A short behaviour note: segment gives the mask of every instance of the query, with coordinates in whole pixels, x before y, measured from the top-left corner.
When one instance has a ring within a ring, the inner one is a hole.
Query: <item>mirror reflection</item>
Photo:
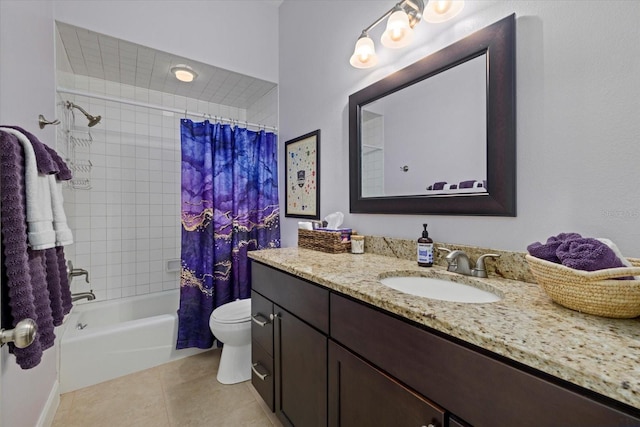
[[[361,131],[362,197],[421,195],[454,195],[474,193],[486,193],[487,168],[486,161],[486,91],[487,54],[483,54],[406,88],[362,106],[361,111]]]

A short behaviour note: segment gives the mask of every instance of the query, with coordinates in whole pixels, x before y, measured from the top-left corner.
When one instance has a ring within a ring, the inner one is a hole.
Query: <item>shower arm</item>
[[[66,107],[70,110],[74,108],[75,108],[82,112],[89,121],[89,127],[93,126],[99,122],[101,118],[101,116],[94,116],[88,113],[88,112],[78,105],[70,101],[66,101]]]

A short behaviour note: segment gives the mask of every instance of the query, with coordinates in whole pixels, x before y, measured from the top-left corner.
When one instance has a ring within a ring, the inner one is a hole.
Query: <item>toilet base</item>
[[[225,384],[234,384],[246,381],[251,379],[251,344],[240,346],[233,346],[226,344],[223,347],[217,375],[218,382]]]

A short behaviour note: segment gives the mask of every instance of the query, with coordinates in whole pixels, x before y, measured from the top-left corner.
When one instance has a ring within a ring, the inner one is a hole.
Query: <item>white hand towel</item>
[[[13,129],[1,127],[0,130],[15,135],[19,140],[23,146],[25,161],[25,179],[26,211],[29,243],[32,249],[37,250],[41,250],[55,247],[56,235],[53,226],[53,216],[49,180],[47,176],[38,174],[36,159],[34,151],[30,141],[25,135],[20,132]]]
[[[56,246],[65,246],[73,243],[73,237],[72,232],[68,226],[65,212],[63,206],[62,184],[56,180],[55,175],[48,175],[51,197],[51,205],[53,216],[53,227],[55,231],[56,239]]]
[[[607,245],[615,254],[626,267],[633,267],[633,263],[632,265],[628,260],[621,252],[615,243],[609,239],[605,238],[597,238],[599,241]],[[635,281],[636,280],[640,280],[640,276],[634,276]]]

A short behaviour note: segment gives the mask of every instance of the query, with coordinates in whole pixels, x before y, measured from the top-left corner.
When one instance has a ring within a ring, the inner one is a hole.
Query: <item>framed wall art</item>
[[[286,158],[285,165],[285,217],[290,217],[312,219],[320,219],[320,182],[319,178],[320,158],[320,129],[285,142],[285,154]]]

